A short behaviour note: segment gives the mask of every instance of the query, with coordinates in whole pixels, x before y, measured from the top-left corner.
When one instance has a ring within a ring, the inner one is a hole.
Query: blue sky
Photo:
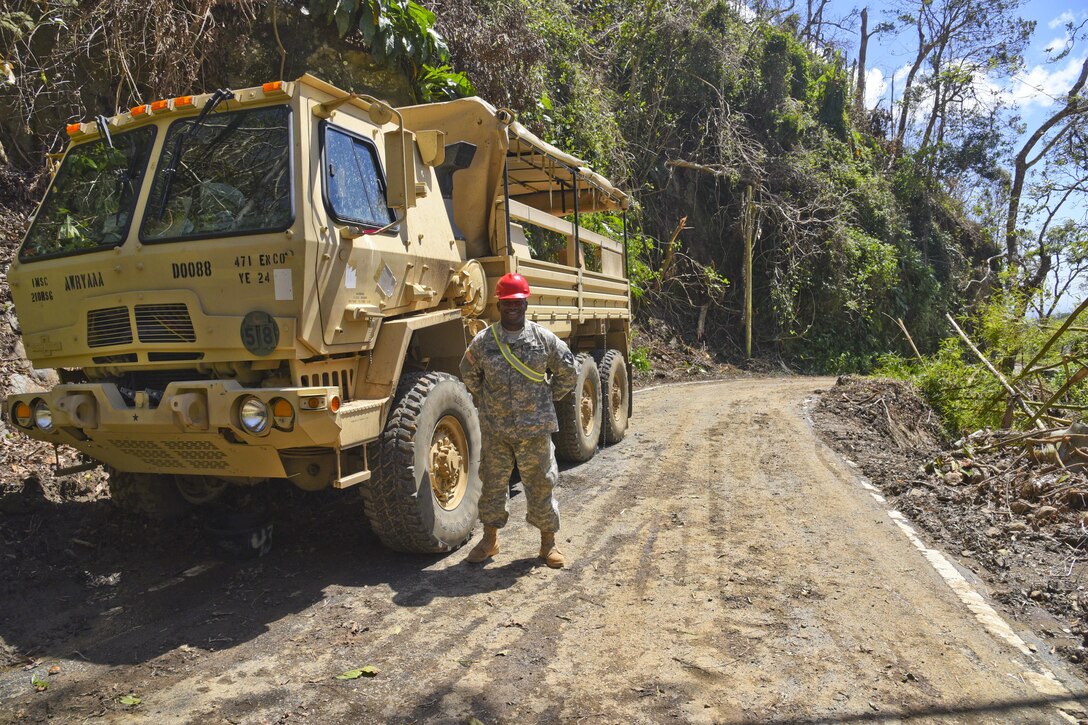
[[[980,78],[978,87],[1000,98],[1013,108],[1029,133],[1058,109],[1073,82],[1077,79],[1088,51],[1088,43],[1081,42],[1064,58],[1053,60],[1069,41],[1066,26],[1071,22],[1076,26],[1088,18],[1088,9],[1083,0],[1035,0],[1023,4],[1019,10],[1020,17],[1037,22],[1035,32],[1025,54],[1024,69],[1010,78]],[[909,28],[899,33],[882,33],[871,40],[868,51],[866,81],[866,105],[871,108],[878,104],[885,108],[891,103],[893,90],[897,101],[901,93],[905,76],[916,53],[916,36]],[[862,7],[868,7],[870,29],[880,22],[894,20],[894,13],[888,12],[893,6],[886,3],[866,3],[861,0],[832,0],[827,17],[836,20],[854,14],[853,25],[835,33],[834,40],[846,49],[851,63],[857,58],[859,20],[855,17]],[[1088,201],[1080,199],[1064,206],[1062,217],[1083,220],[1088,213]],[[1066,297],[1059,309],[1068,311],[1074,305],[1074,299]],[[925,113],[927,109],[924,103],[916,112]]]
[[[1072,54],[1055,63],[1049,62],[1051,56],[1047,50],[1064,48],[1067,37],[1065,26],[1067,22],[1079,22],[1088,16],[1088,11],[1067,0],[1035,0],[1020,7],[1020,17],[1036,21],[1036,32],[1025,55],[1026,68],[1009,81],[1003,80],[990,83],[992,92],[1001,94],[1016,106],[1028,127],[1033,127],[1047,117],[1078,75],[1085,56],[1085,47],[1077,47]],[[871,107],[880,104],[887,107],[894,77],[896,99],[901,91],[903,79],[915,53],[914,37],[909,30],[898,34],[888,33],[878,35],[869,47],[866,102]],[[869,3],[870,27],[888,18],[889,4]],[[844,16],[864,5],[850,0],[834,0],[832,6],[835,16]],[[856,58],[858,40],[856,32],[853,36],[843,35],[839,39],[846,44],[852,58]]]

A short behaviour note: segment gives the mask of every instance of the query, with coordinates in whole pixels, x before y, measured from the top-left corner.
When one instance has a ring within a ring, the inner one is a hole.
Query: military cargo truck
[[[68,125],[69,145],[8,275],[28,357],[36,367],[57,369],[61,383],[51,390],[10,396],[4,413],[26,436],[79,450],[87,461],[59,473],[105,464],[112,497],[122,508],[157,515],[212,501],[228,488],[283,477],[304,490],[359,487],[371,526],[388,547],[415,552],[448,551],[468,540],[476,517],[480,431],[472,399],[457,376],[459,361],[471,336],[498,318],[492,288],[502,273],[520,272],[532,285],[529,317],[566,340],[580,361],[579,387],[556,406],[562,426],[554,441],[561,459],[587,461],[599,446],[623,439],[630,410],[630,310],[624,239],[618,240],[582,229],[582,214],[626,210],[630,198],[579,160],[542,141],[505,112],[477,98],[399,108],[306,75],[294,81],[154,101],[121,114]]]

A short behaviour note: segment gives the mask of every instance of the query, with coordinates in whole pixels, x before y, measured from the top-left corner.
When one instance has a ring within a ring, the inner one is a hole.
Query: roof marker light
[[[169,100],[156,100],[151,105],[151,112],[156,113],[164,111],[169,110]]]
[[[78,134],[82,132],[82,123],[74,123],[66,125],[66,131],[69,136],[73,136]]]
[[[180,96],[173,99],[174,107],[176,109],[185,107],[189,107],[193,106],[193,96],[189,95]]]
[[[130,108],[130,114],[132,117],[136,117],[144,115],[149,113],[149,109],[147,105],[141,105]]]
[[[273,92],[274,91],[278,91],[282,89],[282,81],[274,81],[262,84],[262,91],[265,93]]]

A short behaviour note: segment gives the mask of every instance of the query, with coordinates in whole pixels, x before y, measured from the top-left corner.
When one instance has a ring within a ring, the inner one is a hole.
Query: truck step
[[[371,471],[365,470],[339,478],[333,481],[333,487],[337,489],[344,489],[368,481],[371,477]]]

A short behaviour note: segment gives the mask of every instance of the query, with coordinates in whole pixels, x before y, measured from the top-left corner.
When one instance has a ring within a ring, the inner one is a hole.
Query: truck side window
[[[383,227],[394,219],[386,203],[385,185],[376,151],[371,142],[348,134],[332,126],[324,125],[324,144],[323,173],[327,200],[332,214],[340,221],[356,223],[373,228]]]

